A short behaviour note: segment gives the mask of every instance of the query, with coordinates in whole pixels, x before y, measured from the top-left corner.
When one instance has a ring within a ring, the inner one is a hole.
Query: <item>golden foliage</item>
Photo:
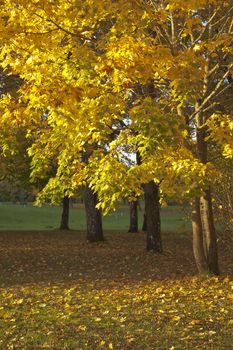
[[[165,179],[163,189],[164,194],[171,195],[171,188],[185,196],[194,194],[206,186],[213,168],[211,164],[203,165],[196,152],[198,126],[197,115],[201,114],[204,119],[202,127],[207,127],[211,137],[208,142],[219,143],[225,157],[232,157],[232,141],[231,114],[218,113],[225,108],[220,99],[229,98],[230,78],[232,74],[232,62],[231,1],[206,0],[153,2],[120,0],[115,2],[108,0],[98,2],[91,0],[49,1],[3,0],[1,8],[1,20],[0,63],[7,73],[21,76],[23,83],[16,94],[3,96],[0,103],[2,129],[8,124],[26,126],[28,137],[34,142],[29,152],[32,159],[33,179],[40,175],[56,158],[57,170],[44,192],[53,198],[53,192],[63,181],[71,192],[86,180],[91,181],[96,190],[108,193],[99,193],[105,204],[112,202],[108,188],[102,185],[103,178],[115,192],[115,201],[125,194],[133,196],[140,193],[139,182],[144,183],[150,178],[157,180]],[[83,174],[82,165],[77,165],[89,145],[94,149],[102,150],[102,155],[91,159],[89,167]],[[138,169],[136,165],[130,170],[129,164],[119,164],[126,149],[128,153],[140,152],[143,163]],[[12,140],[5,138],[2,142],[5,150]],[[102,169],[103,175],[99,175],[98,167]],[[106,159],[103,155],[111,149]],[[116,172],[112,177],[111,166]]]

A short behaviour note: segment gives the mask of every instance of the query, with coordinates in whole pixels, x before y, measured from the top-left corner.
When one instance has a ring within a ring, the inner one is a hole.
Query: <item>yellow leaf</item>
[[[132,338],[127,339],[128,344],[129,343],[134,342],[135,338],[134,337],[130,337]]]
[[[225,277],[223,280],[225,283],[226,281],[226,283],[230,281],[230,278],[229,277]]]
[[[194,319],[190,321],[191,326],[192,325],[195,325],[199,323],[199,320]]]
[[[159,310],[158,311],[158,312],[163,314],[164,312],[165,314],[165,311],[161,309]]]
[[[176,321],[179,321],[180,320],[180,316],[174,316],[173,315],[172,320]]]

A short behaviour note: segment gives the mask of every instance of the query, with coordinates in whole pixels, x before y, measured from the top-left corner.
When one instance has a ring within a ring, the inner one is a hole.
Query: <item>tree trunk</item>
[[[146,214],[144,212],[143,216],[143,220],[142,231],[146,232],[147,230],[146,218]]]
[[[200,235],[202,235],[202,241],[204,245],[205,259],[208,271],[209,272],[218,275],[219,273],[218,260],[217,245],[217,241],[215,228],[214,224],[212,207],[211,194],[210,188],[203,190],[203,195],[199,199],[199,203],[196,207],[200,213],[200,217],[196,222],[195,215],[193,217],[193,229],[194,240],[196,240],[199,235],[199,242],[196,246],[199,250],[199,252],[194,252],[195,258],[202,255],[202,250],[200,242]],[[206,140],[207,134],[207,130],[205,124],[206,120],[205,116],[198,112],[196,116],[197,132],[197,153],[201,162],[204,164],[206,164],[208,160],[208,149]],[[200,220],[201,222],[201,229],[197,229],[197,222],[200,227]],[[196,259],[197,266],[201,262]],[[199,103],[197,103],[196,108],[199,109]]]
[[[147,228],[147,251],[152,251],[161,253],[162,251],[161,229],[160,218],[160,214],[159,191],[159,185],[154,182],[155,181],[151,181],[144,185],[145,203],[146,226]]]
[[[138,200],[130,202],[130,226],[128,232],[133,233],[137,233],[138,231]]]
[[[208,190],[205,190],[203,196],[202,195],[200,199],[201,217],[202,225],[205,238],[206,257],[208,268],[210,272],[216,275],[220,274],[219,270],[218,261],[217,241],[216,234],[213,216],[212,205],[211,194],[210,189],[206,189]]]
[[[60,230],[69,230],[69,197],[67,196],[65,196],[62,201],[62,214],[60,226]]]
[[[204,245],[204,240],[202,226],[200,208],[200,203],[199,198],[195,198],[192,202],[192,219],[193,241],[193,250],[194,256],[198,270],[200,274],[208,272],[208,270],[205,252]]]
[[[101,212],[96,207],[97,202],[98,202],[97,198],[97,194],[93,192],[93,190],[87,185],[85,189],[84,196],[85,208],[86,212],[87,228],[87,239],[89,242],[93,242],[104,241],[104,239],[102,227],[102,221]]]

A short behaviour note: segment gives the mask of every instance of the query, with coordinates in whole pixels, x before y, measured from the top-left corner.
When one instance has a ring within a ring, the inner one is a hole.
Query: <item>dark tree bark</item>
[[[138,200],[130,202],[130,226],[128,232],[133,233],[137,233],[138,231]]]
[[[146,232],[147,230],[146,218],[146,214],[144,212],[143,219],[142,231]]]
[[[152,251],[160,253],[162,252],[161,228],[160,218],[160,214],[159,191],[159,185],[154,182],[155,181],[151,181],[144,185],[145,205],[146,224],[147,228],[147,245],[146,247],[147,251]]]
[[[96,206],[98,202],[98,197],[96,193],[90,188],[88,184],[87,184],[84,191],[84,202],[86,215],[87,229],[87,241],[92,242],[96,242],[103,241],[105,240],[103,235],[102,222],[102,218],[100,210],[96,208]],[[82,161],[86,164],[88,164],[88,160],[94,149],[95,149],[95,145],[86,145],[86,150],[82,155]]]
[[[87,185],[85,189],[84,196],[84,200],[86,213],[87,227],[87,239],[89,242],[93,242],[104,241],[104,239],[102,227],[102,222],[101,211],[96,208],[97,202],[98,204],[97,194],[93,192],[93,190]]]
[[[62,214],[60,226],[60,230],[69,230],[69,197],[67,196],[65,196],[62,201]]]

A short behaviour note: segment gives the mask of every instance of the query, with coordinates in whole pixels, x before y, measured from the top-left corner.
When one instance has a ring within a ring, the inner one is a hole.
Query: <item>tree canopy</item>
[[[232,26],[232,1],[208,0],[172,1],[145,1],[105,0],[100,2],[72,0],[67,1],[7,0],[1,2],[0,43],[1,50],[0,59],[2,69],[9,75],[13,74],[21,79],[22,83],[15,93],[3,93],[0,102],[1,129],[5,130],[9,124],[23,126],[31,143],[28,152],[31,158],[32,170],[31,176],[35,179],[51,169],[51,163],[56,159],[56,174],[51,177],[41,193],[40,200],[47,197],[56,202],[65,195],[70,195],[87,181],[98,194],[100,207],[107,212],[123,195],[135,200],[143,191],[143,184],[153,181],[160,184],[163,196],[190,198],[201,196],[205,198],[205,193],[220,170],[214,165],[213,158],[233,158],[232,79]],[[141,162],[130,166],[123,160],[125,154],[139,154]],[[3,152],[12,141],[10,135],[1,138]],[[88,161],[83,161],[83,154],[88,155]]]
[[[58,167],[56,176],[50,179],[47,189],[51,196],[55,188],[72,189],[82,184],[90,172],[92,182],[108,206],[119,197],[116,193],[140,193],[141,184],[151,179],[163,179],[162,190],[171,195],[177,193],[179,187],[186,194],[193,194],[197,187],[202,187],[214,172],[211,162],[200,162],[195,151],[195,137],[198,126],[197,114],[203,112],[207,116],[201,127],[208,128],[208,137],[219,145],[225,157],[232,157],[232,116],[224,101],[229,105],[232,97],[232,14],[231,1],[190,1],[186,3],[175,1],[107,1],[98,4],[93,1],[4,1],[2,5],[1,24],[1,65],[8,73],[18,75],[24,81],[17,94],[4,94],[1,100],[1,124],[16,123],[27,126],[27,136],[34,140],[29,152],[32,158],[33,177],[46,170],[52,158],[57,157]],[[130,152],[139,151],[142,158],[142,164],[129,169],[121,162],[124,145],[128,145]],[[79,156],[91,144],[95,149],[90,160],[91,171],[85,171]],[[121,130],[112,138],[115,129]]]

